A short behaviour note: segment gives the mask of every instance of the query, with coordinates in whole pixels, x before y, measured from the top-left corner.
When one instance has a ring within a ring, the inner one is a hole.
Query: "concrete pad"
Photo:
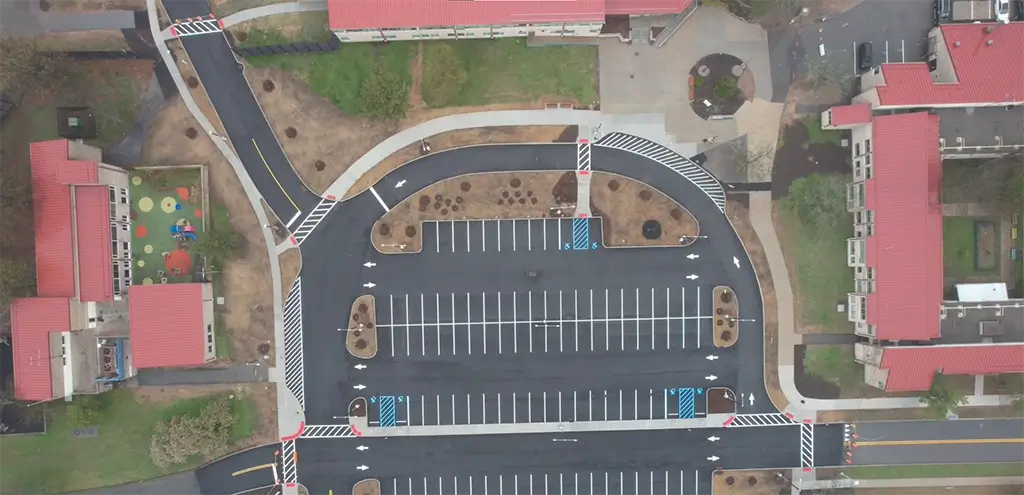
[[[775,147],[778,140],[780,120],[784,104],[780,103],[773,103],[768,100],[757,98],[752,101],[744,104],[736,114],[735,119],[738,134],[747,136],[747,150],[754,150],[771,148],[771,153],[762,159],[761,163],[747,168],[747,181],[752,182],[767,182],[771,180],[772,163],[775,155]]]

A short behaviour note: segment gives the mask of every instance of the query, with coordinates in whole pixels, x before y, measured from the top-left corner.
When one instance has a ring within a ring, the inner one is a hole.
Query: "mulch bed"
[[[809,138],[806,126],[798,120],[783,129],[783,145],[776,150],[772,173],[772,200],[778,200],[785,196],[791,183],[797,179],[814,173],[827,174],[837,174],[849,176],[851,169],[848,163],[849,151],[833,144],[820,144],[808,145]]]
[[[707,401],[707,414],[717,414],[726,413],[731,414],[736,412],[736,403],[725,397],[725,392],[729,391],[729,396],[735,398],[735,394],[729,389],[721,387],[708,388],[706,395]]]
[[[690,103],[692,108],[695,113],[706,120],[713,115],[733,115],[747,100],[746,96],[737,87],[732,95],[726,98],[721,98],[716,93],[715,88],[724,78],[732,78],[734,83],[738,83],[738,77],[733,75],[732,71],[733,67],[743,64],[742,60],[732,55],[719,53],[706,56],[699,60],[691,69],[689,74],[695,80],[694,98]],[[711,72],[706,76],[701,76],[698,72],[699,66],[707,66]],[[704,104],[704,100],[710,101],[710,108]]]

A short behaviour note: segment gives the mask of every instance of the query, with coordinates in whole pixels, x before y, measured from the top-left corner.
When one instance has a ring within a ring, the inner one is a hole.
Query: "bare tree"
[[[770,175],[773,165],[772,161],[775,151],[775,147],[768,143],[758,143],[751,146],[749,143],[743,143],[742,140],[735,140],[729,143],[730,149],[732,153],[732,159],[733,165],[736,170],[749,176],[752,173],[758,176]]]
[[[846,66],[844,59],[840,57],[838,52],[828,52],[823,57],[808,57],[805,61],[804,83],[808,87],[815,90],[830,87],[834,87],[844,90],[851,78],[850,68]]]
[[[0,38],[0,51],[3,55],[0,59],[0,91],[16,98],[32,90],[43,90],[61,87],[68,79],[72,72],[65,62],[63,53],[43,51],[34,40],[26,38],[16,38],[4,36]]]

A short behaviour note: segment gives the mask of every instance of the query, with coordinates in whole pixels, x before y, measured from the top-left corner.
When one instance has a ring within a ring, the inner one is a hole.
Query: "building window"
[[[122,204],[128,204],[129,202],[129,198],[128,189],[124,188],[121,188],[120,193],[121,191],[121,197],[120,199]]]
[[[869,166],[865,167],[864,171],[865,179],[872,179],[873,177],[873,167],[869,165]]]
[[[117,248],[117,242],[116,238],[112,238],[111,242],[111,246],[112,258],[115,259],[119,259],[119,252]]]
[[[875,269],[872,267],[868,267],[867,270],[867,278],[873,280],[874,280],[875,276]]]
[[[130,251],[130,242],[124,241],[122,244],[123,250],[127,252]]]
[[[858,142],[854,144],[854,156],[860,156],[861,154],[861,144]]]
[[[869,138],[865,140],[865,153],[871,153],[871,139]]]
[[[858,297],[859,301],[859,307],[860,305],[859,311],[860,321],[866,321],[867,310],[866,305],[866,297]]]
[[[209,343],[213,343],[213,336],[211,335],[207,335],[207,342]]]

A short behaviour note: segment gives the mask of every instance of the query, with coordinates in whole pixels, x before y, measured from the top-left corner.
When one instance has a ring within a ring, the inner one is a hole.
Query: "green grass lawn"
[[[976,222],[979,218],[969,217],[952,217],[948,216],[943,218],[943,254],[944,276],[949,277],[966,277],[993,273],[992,270],[976,270]],[[998,229],[998,220],[991,220],[996,224]]]
[[[326,12],[305,12],[301,13],[285,14],[290,17],[288,23],[299,28],[286,32],[281,29],[270,27],[256,27],[245,30],[245,41],[241,40],[239,34],[235,34],[236,46],[241,47],[264,46],[295,43],[326,43],[334,36],[327,27],[328,20]]]
[[[802,321],[809,325],[820,326],[824,333],[846,333],[852,331],[846,314],[836,312],[837,302],[847,301],[847,293],[853,289],[853,270],[846,266],[846,239],[852,236],[852,223],[839,223],[832,227],[816,229],[802,224],[795,216],[785,211],[780,211],[779,220],[788,239],[786,245],[793,249],[797,269],[796,294],[800,301]]]
[[[454,48],[468,77],[458,94],[448,102],[447,106],[480,105],[499,103],[532,101],[543,97],[570,97],[585,105],[598,100],[597,85],[597,47],[583,46],[562,46],[528,47],[525,40],[508,38],[495,40],[436,41],[424,43],[423,65],[428,66],[441,44],[448,44]]]
[[[93,438],[76,438],[72,437],[73,421],[66,402],[56,400],[48,405],[47,433],[40,435],[27,435],[4,438],[0,454],[0,493],[60,493],[114,485],[152,478],[195,467],[203,459],[195,459],[184,465],[161,468],[152,463],[149,456],[150,438],[155,424],[180,414],[194,414],[219,396],[211,396],[165,403],[137,402],[129,390],[121,389],[109,392],[109,404],[98,426],[100,436]],[[231,433],[231,444],[252,436],[257,414],[255,407],[249,400],[237,398],[231,401],[233,412],[238,415],[238,420]]]
[[[170,169],[137,169],[131,172],[132,230],[133,285],[159,283],[162,276],[172,283],[182,283],[191,282],[195,266],[202,261],[187,250],[191,242],[180,241],[171,237],[170,226],[188,224],[195,226],[196,236],[202,236],[205,231],[203,217],[203,194],[200,168],[174,168]],[[172,267],[182,267],[180,275],[173,272]],[[170,253],[170,257],[165,260],[163,254]]]
[[[883,466],[871,467],[847,467],[842,470],[848,477],[856,479],[932,478],[941,477],[984,477],[1007,476],[1024,476],[1024,464],[1014,463],[985,463],[983,464],[960,464],[926,465]]]
[[[804,371],[809,374],[835,384],[843,388],[858,388],[863,382],[863,366],[857,363],[854,358],[853,346],[825,345],[810,345],[806,347],[803,359]]]
[[[808,145],[823,144],[833,144],[841,147],[842,133],[837,131],[822,130],[820,116],[810,116],[801,119],[808,133]]]
[[[245,58],[249,63],[257,67],[273,66],[295,75],[305,80],[314,92],[328,99],[346,113],[352,115],[360,115],[364,113],[360,89],[363,83],[369,76],[376,64],[380,64],[386,71],[397,76],[408,85],[412,82],[409,66],[415,46],[411,43],[392,42],[387,44],[355,43],[343,44],[337,51],[303,55],[275,55]]]

